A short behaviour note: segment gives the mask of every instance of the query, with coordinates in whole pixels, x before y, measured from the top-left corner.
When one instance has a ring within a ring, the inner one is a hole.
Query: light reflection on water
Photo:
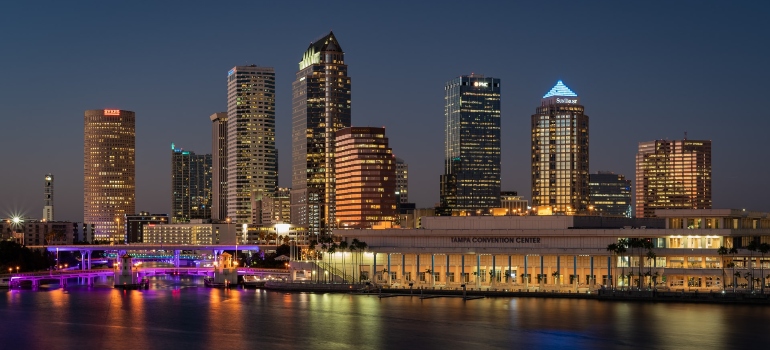
[[[151,290],[125,291],[99,286],[69,285],[65,290],[55,286],[37,291],[25,290],[1,291],[0,306],[0,348],[49,349],[82,348],[189,349],[240,349],[266,345],[273,349],[367,349],[418,348],[422,349],[553,348],[588,349],[640,348],[663,349],[756,347],[764,337],[770,316],[770,308],[762,306],[604,302],[587,300],[516,298],[500,298],[465,301],[455,298],[420,299],[416,296],[379,299],[373,295],[287,293],[258,290],[206,289],[198,278],[168,276],[151,280]]]

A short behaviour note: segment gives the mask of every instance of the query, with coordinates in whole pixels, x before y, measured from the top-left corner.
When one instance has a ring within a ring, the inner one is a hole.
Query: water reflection
[[[398,348],[451,349],[568,348],[572,349],[659,348],[723,348],[756,347],[770,315],[767,307],[727,305],[620,303],[562,299],[504,298],[464,301],[457,298],[420,299],[416,296],[378,299],[375,295],[320,294],[300,294],[238,289],[229,290],[204,288],[196,279],[169,276],[153,280],[151,290],[124,291],[103,287],[71,286],[43,291],[20,290],[0,291],[0,326],[0,343],[2,348],[160,348],[209,349],[222,347],[236,349],[260,346],[273,348],[380,349]]]

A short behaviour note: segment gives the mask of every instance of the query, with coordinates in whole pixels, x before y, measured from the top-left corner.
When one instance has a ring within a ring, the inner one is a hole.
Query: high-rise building
[[[398,202],[402,204],[408,202],[408,164],[404,160],[400,158],[396,158],[396,190]]]
[[[151,214],[148,212],[141,212],[137,214],[127,214],[124,219],[127,236],[126,243],[149,243],[144,240],[144,226],[148,225],[152,226],[157,225],[165,225],[169,224],[169,218],[167,214]]]
[[[124,215],[135,212],[135,113],[131,111],[112,109],[85,111],[84,144],[84,221],[86,225],[93,224],[95,229],[93,240],[121,243],[125,242],[124,231],[119,229],[123,224],[121,220]]]
[[[589,175],[589,188],[590,196],[589,215],[632,217],[632,212],[631,207],[632,203],[631,196],[631,181],[626,179],[624,175],[614,173],[605,171],[600,171],[597,173]]]
[[[262,204],[263,208],[262,213],[262,225],[281,224],[287,224],[291,222],[290,188],[278,188],[272,197],[265,197]]]
[[[308,233],[312,235],[329,232],[335,226],[335,210],[334,137],[337,130],[351,126],[351,80],[347,75],[347,66],[344,61],[344,54],[334,34],[331,32],[322,38],[311,43],[303,55],[293,86],[292,111],[292,182],[291,199],[293,224],[308,227]]]
[[[275,73],[272,67],[251,66],[236,66],[228,72],[227,83],[228,89],[227,146],[227,216],[235,223],[252,223],[252,202],[273,194],[277,186],[277,161],[275,143]]]
[[[589,202],[589,117],[584,114],[584,108],[580,103],[579,97],[559,80],[555,86],[542,98],[541,104],[531,118],[531,142],[532,150],[531,165],[532,205],[540,214],[548,212],[566,214],[582,214],[587,213]]]
[[[500,134],[501,130],[500,87],[500,79],[478,75],[456,77],[445,84],[445,148],[444,173],[441,177],[441,207],[449,211],[474,210],[485,210],[500,206],[501,172],[501,153]]]
[[[45,175],[44,182],[44,199],[43,218],[42,216],[43,221],[54,221],[54,208],[53,204],[54,200],[54,180],[53,175],[49,173]]]
[[[393,223],[397,217],[397,211],[395,190],[396,186],[396,175],[395,158],[385,136],[385,129],[377,127],[350,127],[336,131],[336,162],[335,166],[336,182],[336,214],[337,226],[341,228],[369,228],[383,222]]]
[[[192,219],[211,219],[212,183],[212,155],[208,154],[198,155],[194,153],[177,148],[172,144],[172,168],[171,177],[172,199],[172,223],[188,223]]]
[[[712,209],[711,186],[711,175],[712,171],[711,156],[711,140],[683,140],[658,140],[639,143],[638,152],[636,156],[635,212],[637,217],[654,217],[656,209]]]
[[[521,196],[519,196],[517,191],[501,191],[501,208],[505,210],[505,215],[524,215],[528,213],[528,201]]]
[[[225,220],[227,216],[227,116],[227,112],[219,112],[211,115],[210,119],[212,123],[212,199],[211,218],[216,221]]]

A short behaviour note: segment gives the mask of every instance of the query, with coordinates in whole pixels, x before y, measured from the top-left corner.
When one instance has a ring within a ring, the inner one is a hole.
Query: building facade
[[[54,221],[54,205],[53,207],[54,199],[54,179],[53,175],[49,173],[45,175],[44,180],[44,204],[42,220],[46,221]]]
[[[388,145],[388,139],[385,135],[385,129],[377,127],[350,127],[336,131],[336,162],[335,166],[336,182],[336,211],[337,228],[370,228],[382,222],[394,222],[397,218],[396,185],[396,168],[395,159]]]
[[[658,140],[640,143],[636,157],[635,212],[637,217],[653,217],[657,209],[711,209],[712,205],[711,192],[711,140],[689,140]]]
[[[408,186],[408,165],[403,159],[399,158],[395,158],[396,170],[396,192],[398,203],[401,204],[409,203],[408,193],[409,195]]]
[[[292,182],[291,199],[293,224],[307,227],[311,234],[329,233],[335,225],[335,212],[334,135],[337,130],[351,126],[351,80],[347,75],[347,66],[344,60],[344,53],[334,34],[331,32],[322,38],[311,43],[303,55],[293,86],[292,111]]]
[[[287,188],[278,188],[274,195],[263,199],[262,220],[263,225],[282,224],[287,224],[291,223],[291,212],[290,193],[291,189]]]
[[[502,191],[501,194],[501,204],[500,208],[504,209],[506,215],[524,215],[528,214],[529,204],[528,206],[528,201],[521,196],[520,197],[516,191]]]
[[[591,215],[632,217],[631,181],[626,179],[624,175],[614,173],[605,171],[601,171],[589,175],[589,183],[590,197],[589,214]]]
[[[584,108],[580,103],[579,97],[560,81],[541,99],[541,104],[531,118],[531,169],[532,206],[541,214],[545,212],[570,215],[587,213],[589,204],[589,117],[584,114]]]
[[[445,86],[445,149],[444,172],[440,180],[440,205],[448,211],[471,210],[484,210],[500,206],[501,172],[500,119],[500,79],[478,75],[459,76],[447,82]]]
[[[170,223],[169,216],[166,214],[151,214],[148,212],[141,212],[137,214],[126,215],[124,219],[127,240],[126,243],[148,243],[144,241],[144,228],[147,224],[151,226],[158,225],[166,225]]]
[[[212,204],[212,155],[208,154],[198,155],[194,153],[177,148],[172,144],[171,178],[172,200],[172,223],[188,223],[192,219],[210,219]]]
[[[173,224],[163,225],[145,224],[143,230],[143,243],[150,244],[171,244],[196,245],[235,244],[238,234],[236,227],[241,225],[222,223],[190,223],[186,224]]]
[[[131,111],[112,109],[85,111],[84,144],[84,222],[88,225],[93,224],[95,228],[94,240],[121,243],[125,241],[124,234],[117,229],[122,226],[121,220],[124,215],[135,212],[135,113]]]
[[[211,114],[210,119],[212,123],[212,191],[211,218],[216,221],[225,220],[227,216],[227,149],[228,145],[227,138],[227,113],[225,112]]]
[[[254,201],[273,194],[277,186],[277,157],[275,143],[275,73],[272,67],[237,66],[228,71],[227,82],[228,95],[227,126],[227,216],[235,223],[250,223],[252,219],[252,210],[251,205]]]

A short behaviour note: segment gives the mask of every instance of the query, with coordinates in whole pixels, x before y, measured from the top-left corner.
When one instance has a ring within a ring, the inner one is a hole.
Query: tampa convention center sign
[[[450,237],[452,243],[497,243],[510,244],[514,243],[523,244],[536,244],[541,243],[541,237]]]

